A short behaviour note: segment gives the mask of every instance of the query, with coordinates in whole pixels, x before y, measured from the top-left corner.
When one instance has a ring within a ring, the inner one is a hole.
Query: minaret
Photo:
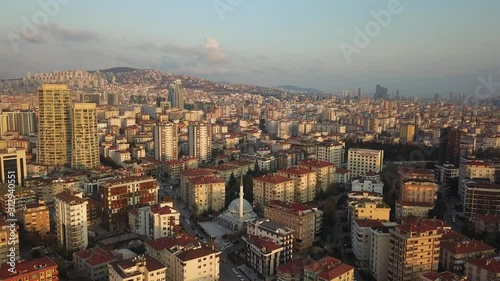
[[[240,184],[239,201],[239,219],[242,220],[243,218],[243,204],[244,200],[243,198],[244,194],[243,189],[243,175],[241,175],[240,178]]]

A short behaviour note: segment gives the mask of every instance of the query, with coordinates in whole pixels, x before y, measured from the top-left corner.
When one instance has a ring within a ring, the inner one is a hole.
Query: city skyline
[[[481,81],[500,81],[498,52],[500,40],[493,36],[496,25],[491,22],[500,4],[494,0],[477,3],[442,1],[431,6],[413,1],[386,1],[335,3],[319,1],[312,4],[294,1],[284,5],[278,2],[214,0],[201,3],[177,2],[157,3],[138,6],[130,2],[100,2],[96,13],[96,2],[85,2],[54,0],[19,4],[11,1],[4,4],[9,12],[1,17],[0,53],[4,59],[0,70],[0,79],[24,78],[27,72],[49,72],[59,70],[80,69],[94,70],[120,66],[156,69],[172,73],[192,75],[212,80],[268,86],[291,85],[314,88],[328,92],[362,87],[365,96],[373,93],[375,84],[384,85],[390,94],[399,90],[402,96],[430,96],[437,92],[444,95],[451,91],[473,95]],[[369,38],[366,44],[357,44],[358,29]]]

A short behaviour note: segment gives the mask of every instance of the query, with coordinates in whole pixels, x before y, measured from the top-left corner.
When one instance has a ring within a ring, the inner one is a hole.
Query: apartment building
[[[500,214],[500,185],[492,183],[482,182],[478,180],[470,180],[464,182],[464,213],[465,217],[471,221],[478,214]]]
[[[474,231],[478,234],[484,234],[482,233],[494,234],[500,231],[500,214],[477,214],[473,217],[473,221]]]
[[[399,130],[400,142],[405,143],[413,141],[415,136],[416,128],[415,124],[411,124],[407,123],[408,124],[401,124]]]
[[[449,164],[445,164],[441,165],[436,165],[436,178],[438,183],[441,184],[447,184],[451,179],[460,177],[459,176],[459,168],[453,165]]]
[[[24,149],[10,148],[0,149],[0,183],[6,184],[13,181],[16,185],[20,186],[24,185],[25,180],[27,176],[26,151]]]
[[[2,263],[0,267],[0,280],[5,281],[33,280],[44,280],[59,281],[59,276],[58,265],[48,257],[41,257],[43,258],[34,259],[30,261],[22,260],[17,259],[14,266],[8,263]],[[15,272],[12,272],[12,268],[15,268]]]
[[[180,214],[177,210],[173,208],[173,202],[165,202],[155,205],[142,207],[134,210],[129,211],[129,223],[131,231],[147,237],[150,239],[156,239],[175,235],[180,229]]]
[[[484,258],[492,256],[495,252],[495,248],[476,240],[472,240],[470,241],[461,241],[445,242],[441,242],[440,262],[444,269],[444,270],[453,272],[458,273],[463,273],[465,269],[464,267],[465,261],[471,259]]]
[[[110,180],[104,183],[100,186],[104,212],[103,219],[103,223],[109,231],[118,231],[126,229],[129,223],[128,218],[128,210],[140,207],[153,205],[158,203],[158,197],[159,187],[156,180],[149,176],[131,176],[122,178]]]
[[[352,223],[356,220],[363,219],[377,220],[381,220],[388,221],[390,217],[390,213],[391,209],[387,204],[382,201],[367,199],[363,199],[350,202],[348,206],[348,217],[350,222]]]
[[[69,88],[65,85],[53,84],[44,84],[38,89],[39,107],[39,114],[37,148],[37,153],[36,160],[38,164],[50,166],[60,166],[70,164],[71,160],[71,111],[71,96]]]
[[[189,179],[198,177],[203,176],[213,176],[214,174],[215,173],[211,170],[207,169],[201,169],[195,168],[197,169],[187,169],[181,172],[180,175],[180,188],[181,198],[183,202],[188,203],[189,199],[193,197],[194,195],[188,193],[189,189],[188,187],[189,183]]]
[[[11,248],[14,248],[15,257],[16,261],[20,259],[19,247],[20,249],[19,238],[18,227],[15,223],[7,222],[5,217],[0,216],[0,264],[11,261],[9,255],[12,255]]]
[[[367,149],[351,148],[348,152],[348,169],[350,173],[351,178],[359,177],[369,172],[373,172],[380,173],[383,167],[383,162],[384,154],[383,150],[373,150]]]
[[[304,281],[304,267],[315,262],[312,258],[306,257],[304,258],[300,258],[296,260],[290,262],[284,265],[282,265],[276,268],[277,276],[278,281]]]
[[[476,160],[463,160],[460,162],[459,173],[459,188],[458,192],[462,200],[466,199],[465,198],[466,189],[465,184],[466,180],[475,179],[483,179],[490,182],[495,182],[495,167],[489,163],[484,162]]]
[[[153,133],[154,145],[155,159],[158,160],[163,161],[178,160],[179,151],[178,146],[178,138],[177,125],[173,123],[162,123],[154,126]]]
[[[50,232],[50,221],[49,210],[44,201],[40,201],[38,202],[26,204],[24,211],[23,218],[24,216],[23,222],[25,230],[29,231],[33,231],[33,230],[37,231],[41,235],[45,235]]]
[[[327,192],[329,187],[330,189],[335,182],[335,165],[329,162],[318,160],[312,160],[308,159],[299,162],[298,166],[304,168],[315,171],[316,173],[316,179],[317,185],[316,194],[318,194],[322,191],[323,192]]]
[[[176,281],[176,269],[177,271],[176,262],[176,255],[184,251],[184,250],[201,246],[200,242],[196,238],[185,233],[183,233],[173,237],[165,237],[157,239],[145,241],[145,248],[147,253],[162,263],[166,268],[166,281]]]
[[[295,231],[287,227],[273,222],[268,219],[257,219],[253,221],[246,224],[246,234],[251,236],[262,237],[266,237],[272,240],[276,244],[284,248],[279,251],[279,266],[287,263],[293,259],[293,243],[295,235]]]
[[[315,210],[303,204],[297,203],[289,203],[281,201],[277,201],[273,200],[268,202],[264,207],[264,218],[268,219],[272,222],[285,226],[295,231],[294,236],[295,237],[294,244],[294,252],[305,252],[311,247],[314,241],[317,224],[322,224],[322,221],[316,221],[316,214]]]
[[[354,267],[341,262],[342,261],[329,256],[323,258],[304,267],[304,280],[317,281],[335,281],[339,280],[346,281],[354,281]]]
[[[269,174],[264,176],[253,179],[253,202],[257,209],[262,209],[269,201],[276,200],[284,202],[294,202],[294,196],[295,180],[287,177],[276,174]]]
[[[250,234],[245,234],[242,238],[245,245],[245,259],[250,266],[262,277],[267,280],[268,278],[277,274],[276,269],[283,264],[283,257],[284,247],[272,239],[267,237],[262,237]]]
[[[295,180],[294,191],[294,201],[300,203],[304,203],[309,202],[314,200],[316,196],[316,185],[317,181],[316,176],[316,172],[305,168],[299,167],[294,167],[286,169],[281,169],[277,171],[277,174]]]
[[[148,255],[141,255],[130,259],[121,260],[112,262],[108,264],[109,277],[109,281],[133,281],[131,280],[140,281],[165,281],[165,267],[158,261],[152,257]]]
[[[88,244],[87,217],[87,201],[83,199],[83,194],[79,192],[64,191],[55,196],[55,212],[56,230],[59,242],[66,249],[70,251],[79,249],[77,250],[85,249]]]
[[[434,204],[437,199],[437,193],[440,186],[432,182],[421,180],[412,180],[404,182],[401,188],[400,199],[401,202],[413,202],[430,203]]]
[[[404,224],[396,226],[393,230],[390,230],[390,246],[388,272],[388,281],[420,281],[420,275],[430,272],[437,272],[438,268],[440,249],[440,240],[442,236],[437,227],[422,223]]]
[[[316,159],[321,161],[325,161],[331,163],[332,163],[338,167],[341,167],[342,163],[344,162],[345,144],[340,142],[322,142],[317,145],[316,152]]]
[[[377,280],[377,281],[388,280],[388,265],[389,261],[390,239],[390,230],[395,228],[394,227],[398,224],[393,222],[389,222],[385,223],[382,223],[382,226],[375,226],[370,229],[369,240],[369,252],[370,250],[369,259],[369,267],[371,276]]]
[[[225,206],[225,195],[226,181],[216,176],[201,176],[199,177],[194,177],[189,179],[187,185],[189,197],[188,202],[189,207],[193,210],[195,214],[201,214],[205,212],[219,212],[223,210]]]
[[[352,181],[351,186],[351,191],[357,191],[361,192],[365,191],[370,192],[375,192],[381,194],[383,194],[383,189],[384,185],[383,182],[375,180],[362,178],[363,179],[357,179]]]
[[[73,253],[73,263],[77,276],[85,277],[85,280],[98,281],[105,281],[109,279],[108,264],[118,259],[108,252],[100,248],[92,248],[83,250]]]
[[[201,245],[196,247],[186,249],[175,256],[175,275],[173,280],[186,281],[192,281],[196,280],[205,281],[218,281],[220,277],[219,273],[221,253],[218,251],[204,245]]]
[[[369,268],[370,256],[371,252],[370,251],[371,239],[370,235],[371,233],[371,229],[377,227],[382,227],[385,221],[381,220],[363,219],[357,219],[353,221],[351,233],[352,250],[355,257],[359,264],[359,267],[364,268]]]
[[[36,195],[34,191],[28,188],[19,186],[15,188],[14,193],[15,198],[14,203],[14,207],[11,200],[9,205],[10,194],[7,189],[7,185],[3,185],[5,187],[0,189],[0,201],[1,207],[3,214],[7,214],[11,213],[8,208],[14,208],[14,212],[16,217],[22,218],[22,212],[27,204],[33,203],[37,201],[36,199]]]
[[[467,280],[480,281],[500,281],[500,256],[496,256],[494,257],[482,258],[476,259],[472,259],[465,261],[465,275],[467,278]]]
[[[403,202],[397,201],[395,207],[395,217],[396,221],[400,221],[401,219],[410,217],[423,218],[428,218],[430,212],[434,207],[434,203],[411,202],[409,201]]]
[[[78,169],[89,169],[97,167],[100,165],[99,152],[99,141],[97,133],[97,120],[96,105],[92,103],[74,103],[71,108],[71,167]]]
[[[212,155],[212,129],[211,125],[203,124],[194,124],[188,126],[188,136],[189,156],[198,158],[201,161],[207,161],[211,159]]]

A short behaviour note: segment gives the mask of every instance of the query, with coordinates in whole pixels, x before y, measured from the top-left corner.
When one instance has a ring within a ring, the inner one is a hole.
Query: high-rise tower
[[[155,159],[161,161],[178,160],[178,142],[177,125],[173,123],[162,123],[154,127],[153,134],[155,154]]]
[[[96,104],[92,103],[76,103],[72,105],[71,112],[72,138],[71,136],[72,143],[71,158],[71,167],[76,168],[81,168],[85,169],[99,167],[99,142],[97,132],[97,119]]]
[[[71,105],[71,98],[70,91],[66,85],[54,84],[44,84],[38,89],[39,105],[39,123],[37,155],[37,163],[43,165],[56,166],[69,164],[71,159],[71,119],[70,115]]]
[[[202,161],[210,160],[211,156],[211,146],[212,148],[211,139],[212,138],[211,131],[211,126],[206,124],[195,124],[188,127],[188,136],[189,154],[191,157],[195,157]]]
[[[168,99],[172,108],[175,108],[183,110],[184,108],[184,89],[182,85],[181,80],[176,80],[176,81],[170,84],[168,90]]]

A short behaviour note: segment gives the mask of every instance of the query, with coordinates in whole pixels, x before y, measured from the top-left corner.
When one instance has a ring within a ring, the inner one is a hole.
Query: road
[[[447,193],[445,188],[440,186],[439,191],[440,195],[444,198],[445,198],[446,204],[447,209],[444,215],[444,221],[451,225],[452,229],[458,232],[462,231],[463,222],[459,221],[457,217],[457,212],[455,209],[455,204],[460,203],[460,199],[454,199],[450,197]],[[456,217],[456,222],[453,222],[452,216]]]

